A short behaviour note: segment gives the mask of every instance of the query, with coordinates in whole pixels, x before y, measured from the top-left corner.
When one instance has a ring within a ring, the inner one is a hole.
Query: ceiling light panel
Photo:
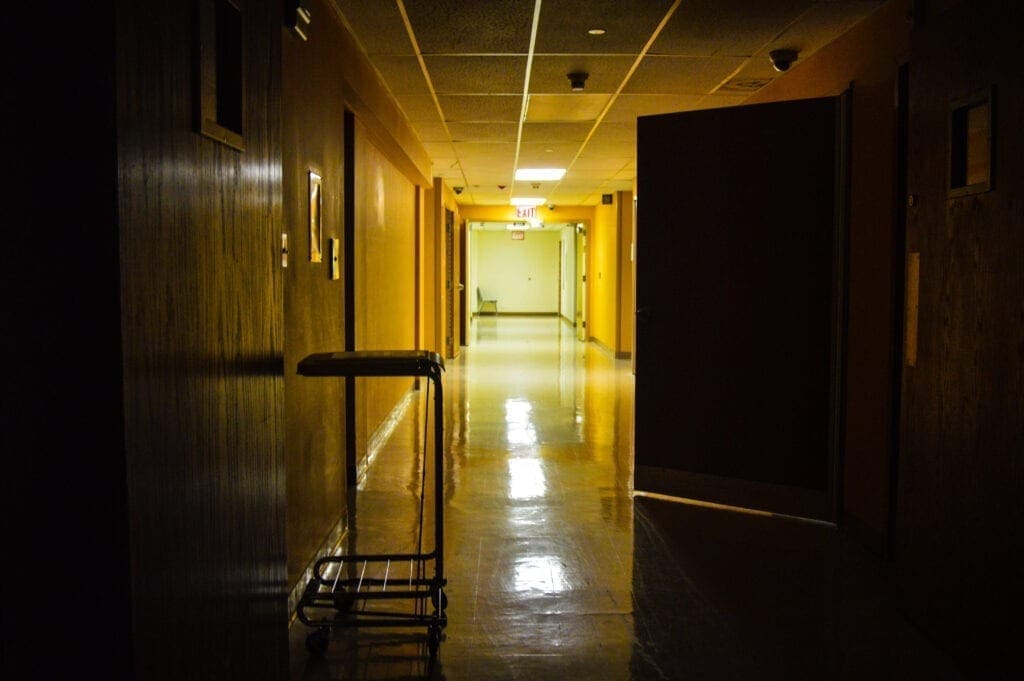
[[[565,168],[520,168],[515,171],[515,180],[520,181],[556,181],[562,179],[566,172]]]

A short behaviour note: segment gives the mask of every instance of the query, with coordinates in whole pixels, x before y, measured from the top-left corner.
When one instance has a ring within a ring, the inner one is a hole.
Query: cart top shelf
[[[444,361],[438,353],[424,350],[370,350],[360,351],[313,353],[299,361],[297,373],[304,376],[341,376],[345,377],[366,376],[429,376],[438,375],[444,368]]]

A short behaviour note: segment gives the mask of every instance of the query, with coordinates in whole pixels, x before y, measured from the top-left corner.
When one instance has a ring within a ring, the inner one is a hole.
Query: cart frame
[[[306,645],[310,653],[321,654],[326,651],[331,630],[338,628],[368,627],[407,628],[425,627],[431,666],[437,658],[443,628],[447,625],[443,548],[443,486],[444,420],[442,375],[444,363],[440,355],[429,351],[379,350],[317,353],[309,355],[298,363],[298,374],[310,377],[426,377],[434,387],[434,545],[432,551],[422,552],[423,497],[426,487],[421,488],[420,543],[415,553],[330,555],[318,558],[297,607],[298,620],[315,629],[307,636]],[[385,607],[403,599],[412,605],[411,612],[396,612]],[[422,450],[425,477],[427,465],[426,439]],[[391,571],[401,572],[407,563],[408,573],[395,578]],[[433,575],[427,574],[432,563]],[[386,609],[372,609],[376,605]]]

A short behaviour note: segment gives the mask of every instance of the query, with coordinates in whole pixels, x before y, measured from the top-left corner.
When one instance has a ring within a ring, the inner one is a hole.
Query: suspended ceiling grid
[[[637,116],[739,105],[768,82],[795,72],[802,62],[884,4],[881,0],[404,0],[332,0],[408,120],[431,158],[433,175],[461,192],[458,201],[465,205],[507,205],[512,197],[537,197],[552,205],[597,205],[604,194],[633,189],[636,161],[636,122]],[[517,182],[512,178],[517,167],[559,167],[568,169],[561,181]],[[774,70],[767,54],[777,48],[796,49],[800,56],[787,73]],[[583,92],[572,91],[568,74],[579,70],[588,74]]]

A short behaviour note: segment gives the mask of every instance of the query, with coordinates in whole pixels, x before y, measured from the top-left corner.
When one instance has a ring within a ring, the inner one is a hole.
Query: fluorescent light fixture
[[[567,170],[563,168],[520,168],[515,171],[514,179],[518,181],[554,181],[561,180]]]
[[[516,206],[536,206],[544,204],[546,200],[545,198],[519,197],[513,197],[510,201],[511,205]]]

